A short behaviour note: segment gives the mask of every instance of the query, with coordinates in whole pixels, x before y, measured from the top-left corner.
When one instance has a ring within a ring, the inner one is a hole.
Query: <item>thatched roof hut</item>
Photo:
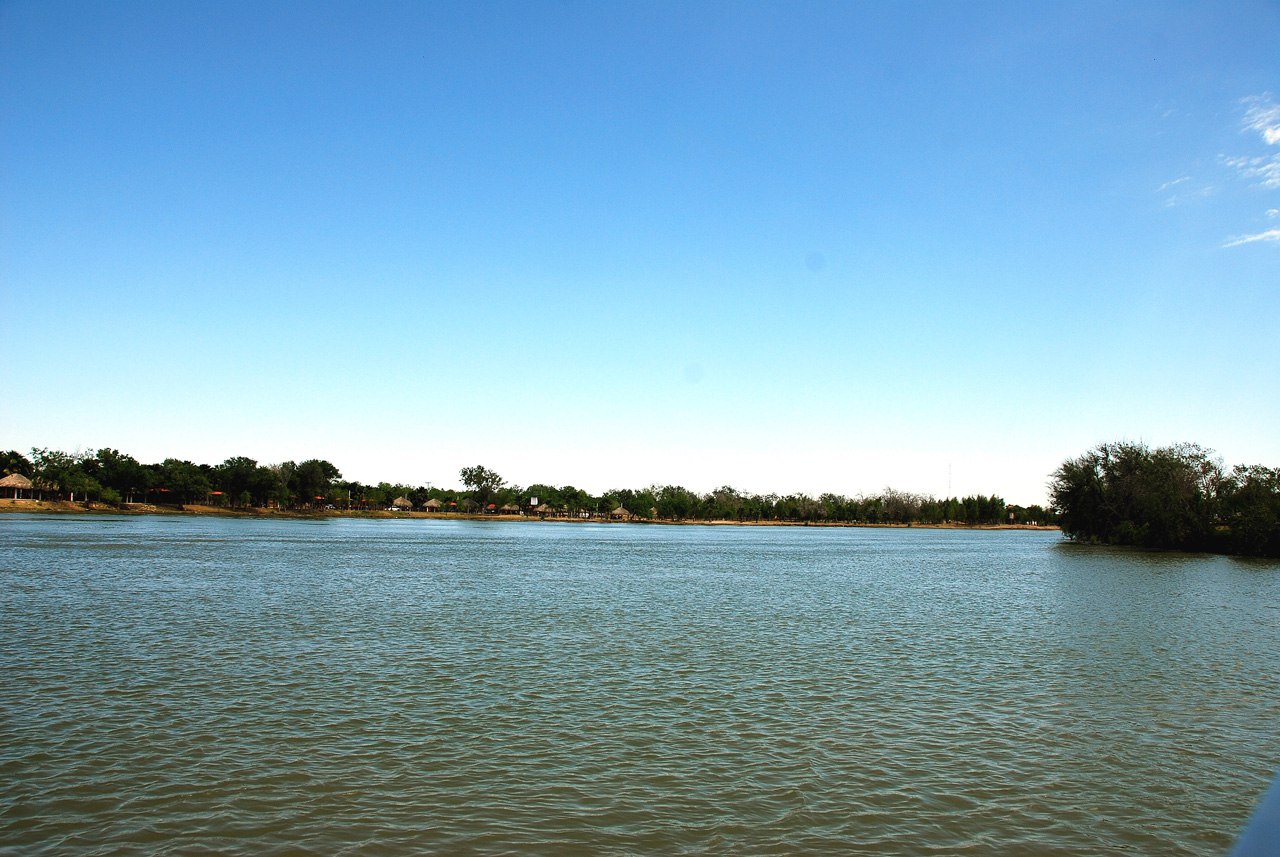
[[[33,484],[28,478],[20,474],[15,473],[6,476],[0,480],[0,489],[11,489],[13,492],[13,499],[18,499],[18,492],[21,490],[29,491],[33,489]]]
[[[504,514],[517,514],[521,511],[518,506],[510,504],[506,504],[501,507],[500,512]]]
[[[392,506],[399,510],[412,510],[412,502],[407,497],[401,496],[392,501]]]
[[[620,505],[610,512],[610,518],[621,519],[630,519],[631,513]]]
[[[439,499],[431,498],[423,504],[423,508],[429,511],[434,512],[439,511],[443,504]]]

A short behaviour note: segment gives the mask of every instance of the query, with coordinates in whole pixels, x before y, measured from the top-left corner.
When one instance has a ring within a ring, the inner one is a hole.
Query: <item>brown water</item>
[[[13,854],[942,854],[1223,854],[1280,761],[1280,566],[1274,563],[1084,548],[1062,543],[1056,533],[397,521],[46,517],[0,517],[0,849]]]

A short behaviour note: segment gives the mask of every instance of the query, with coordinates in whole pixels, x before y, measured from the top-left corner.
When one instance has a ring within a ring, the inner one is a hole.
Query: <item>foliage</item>
[[[495,472],[480,465],[469,467],[463,467],[460,471],[460,476],[463,482],[474,494],[472,499],[483,508],[493,501],[494,497],[505,485],[505,481]]]
[[[294,466],[290,461],[289,475],[285,482],[294,500],[304,506],[324,505],[334,482],[341,478],[341,473],[334,465],[325,460],[311,459]]]
[[[12,450],[0,453],[0,477],[15,474],[30,478],[34,472],[33,464],[29,459],[16,451]]]
[[[161,486],[171,494],[170,500],[179,503],[193,503],[205,499],[213,489],[210,480],[200,466],[188,461],[171,458],[165,460],[160,466]]]
[[[62,451],[38,448],[33,448],[31,459],[33,468],[32,481],[42,489],[69,493],[73,500],[76,492],[84,493],[89,487],[89,479],[81,466],[85,456],[80,453],[67,453]]]
[[[1280,557],[1280,470],[1256,465],[1250,467],[1236,466],[1229,477],[1223,480],[1219,490],[1220,516],[1227,529],[1230,549],[1238,554]]]
[[[131,502],[134,495],[145,493],[150,484],[149,472],[133,457],[113,449],[106,448],[98,450],[93,458],[84,460],[84,465],[103,488],[102,499],[106,502],[112,502],[117,505],[121,502]],[[128,498],[112,500],[105,494],[109,491],[118,498]]]
[[[431,499],[439,500],[445,510],[478,512],[509,505],[528,510],[534,505],[561,510],[571,517],[605,517],[620,506],[636,519],[862,524],[956,523],[982,525],[1005,523],[1052,523],[1053,512],[1039,507],[1007,507],[1001,498],[977,496],[941,499],[887,488],[874,495],[853,498],[827,492],[815,498],[801,492],[784,496],[755,494],[725,485],[703,494],[678,485],[652,485],[642,488],[614,488],[597,496],[571,485],[536,483],[525,488],[506,482],[498,473],[480,465],[462,468],[463,489],[434,488],[382,481],[373,486],[343,479],[336,465],[320,459],[264,465],[251,458],[235,455],[214,466],[171,458],[159,464],[144,464],[117,450],[106,448],[85,455],[35,449],[30,460],[13,451],[3,458],[11,469],[26,468],[67,495],[71,490],[115,504],[144,500],[165,504],[210,503],[234,508],[263,507],[318,509],[382,510],[403,495],[419,510]]]
[[[1190,443],[1152,449],[1141,443],[1120,442],[1100,445],[1081,456],[1064,462],[1051,477],[1050,494],[1064,533],[1074,540],[1108,544],[1127,544],[1160,549],[1175,549],[1280,556],[1280,478],[1275,471],[1260,466],[1237,467],[1228,475],[1212,452]]]
[[[214,484],[232,504],[244,506],[252,501],[253,495],[251,488],[255,483],[258,467],[257,462],[249,457],[238,456],[226,459],[223,463],[214,468]],[[248,500],[243,499],[248,495]]]

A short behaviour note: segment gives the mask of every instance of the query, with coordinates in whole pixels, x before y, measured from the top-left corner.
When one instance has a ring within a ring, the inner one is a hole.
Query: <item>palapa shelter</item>
[[[15,473],[6,476],[0,480],[0,489],[10,489],[14,492],[12,499],[19,499],[19,491],[26,491],[30,492],[33,488],[32,482],[26,477],[20,474]]]
[[[424,503],[423,506],[424,510],[428,512],[439,512],[443,504],[440,500],[433,498]]]
[[[613,519],[620,519],[625,520],[631,518],[631,513],[620,505],[618,507],[611,511],[610,516]]]
[[[407,497],[401,496],[392,501],[392,505],[395,509],[408,511],[412,509],[412,502]]]
[[[520,510],[518,506],[510,504],[506,504],[499,510],[501,514],[511,515],[512,514],[519,514]]]

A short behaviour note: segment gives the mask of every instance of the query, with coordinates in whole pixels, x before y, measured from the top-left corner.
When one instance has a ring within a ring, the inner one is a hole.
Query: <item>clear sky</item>
[[[458,467],[481,462],[515,483],[571,483],[592,491],[657,482],[769,492],[948,491],[993,493],[1018,503],[1042,502],[1051,469],[1102,440],[1199,441],[1232,462],[1280,465],[1280,7],[1275,3],[1191,4],[569,3],[0,3],[0,447],[119,448],[144,460],[331,459],[348,478],[456,485]]]

